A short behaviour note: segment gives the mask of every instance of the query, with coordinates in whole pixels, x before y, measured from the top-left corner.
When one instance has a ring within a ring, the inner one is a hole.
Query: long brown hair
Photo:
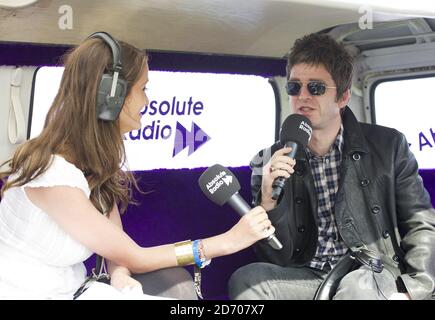
[[[4,181],[1,194],[11,187],[21,186],[34,179],[46,171],[50,165],[53,154],[58,154],[62,156],[84,172],[91,190],[90,200],[101,211],[98,193],[101,198],[103,207],[109,210],[116,204],[121,204],[121,212],[124,212],[131,199],[132,185],[138,189],[137,182],[131,173],[120,169],[125,163],[125,151],[122,136],[120,132],[119,121],[102,121],[97,118],[96,109],[97,90],[103,73],[112,74],[113,59],[111,49],[100,39],[91,37],[65,55],[64,60],[65,67],[58,92],[46,118],[44,128],[39,136],[30,140],[18,147],[12,158],[2,165],[9,164],[9,170],[0,173],[1,180],[12,174],[16,174],[12,181]],[[147,65],[147,57],[144,52],[126,43],[119,41],[121,47],[123,68],[120,75],[128,82],[127,95]]]

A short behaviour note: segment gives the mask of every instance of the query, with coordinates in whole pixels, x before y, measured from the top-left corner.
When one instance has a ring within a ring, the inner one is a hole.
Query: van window
[[[249,75],[150,71],[147,93],[150,102],[142,111],[142,128],[124,135],[129,170],[141,170],[206,167],[218,163],[227,166],[236,167],[248,165],[251,158],[262,148],[268,147],[274,142],[276,123],[275,93],[267,78]],[[57,92],[63,71],[62,67],[41,67],[35,77],[30,133],[30,139],[41,133],[47,112]]]
[[[433,95],[435,88],[435,77],[431,76],[430,77],[399,79],[384,81],[377,84],[374,88],[374,93],[373,97],[376,123],[383,126],[392,127],[402,132],[407,138],[411,150],[416,157],[420,169],[435,169],[435,99],[433,99]]]

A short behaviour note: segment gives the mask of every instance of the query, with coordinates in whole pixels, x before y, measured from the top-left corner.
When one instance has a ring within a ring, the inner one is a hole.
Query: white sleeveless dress
[[[5,192],[0,203],[0,299],[72,299],[73,294],[86,278],[86,270],[83,261],[90,257],[92,252],[64,232],[56,222],[29,200],[23,187],[36,187],[69,186],[79,188],[89,199],[90,191],[89,186],[82,172],[76,167],[58,155],[54,155],[52,163],[45,173],[23,186],[9,189]]]

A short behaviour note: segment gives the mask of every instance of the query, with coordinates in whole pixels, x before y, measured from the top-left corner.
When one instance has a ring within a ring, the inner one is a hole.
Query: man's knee
[[[176,268],[171,268],[175,285],[172,290],[174,294],[172,297],[180,299],[189,300],[196,300],[198,299],[191,274],[183,267],[174,267]]]
[[[243,266],[235,271],[231,276],[228,283],[228,287],[229,295],[230,299],[235,299],[238,295],[238,294],[249,286],[246,282],[247,278],[246,280],[245,274],[243,270],[247,268],[247,266]]]
[[[228,288],[229,298],[233,300],[256,299],[260,299],[264,298],[263,294],[259,291],[258,286],[261,281],[261,277],[268,273],[262,271],[266,268],[264,263],[253,263],[242,267],[236,270],[231,276],[228,283]]]
[[[192,277],[186,269],[181,267],[174,267],[172,268],[161,269],[149,273],[139,274],[135,274],[133,277],[141,283],[146,294],[157,295],[173,298],[190,300],[197,299]]]
[[[365,267],[360,267],[362,268],[353,271],[346,275],[341,281],[334,297],[332,298],[335,300],[380,300],[387,299],[393,293],[398,291],[395,284],[395,277],[385,269],[381,273],[377,273]]]

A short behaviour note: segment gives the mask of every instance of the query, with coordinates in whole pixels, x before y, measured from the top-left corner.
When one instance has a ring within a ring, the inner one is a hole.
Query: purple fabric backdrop
[[[424,185],[426,189],[429,193],[431,198],[431,201],[434,208],[435,206],[435,169],[431,170],[420,170],[419,173],[423,180]]]

